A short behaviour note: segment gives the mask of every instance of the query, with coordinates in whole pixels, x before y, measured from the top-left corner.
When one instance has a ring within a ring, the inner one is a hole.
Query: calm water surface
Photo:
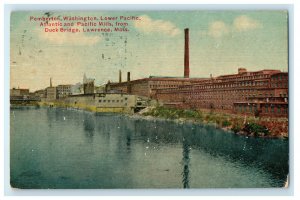
[[[97,115],[83,111],[52,108],[11,108],[11,115],[10,151],[11,161],[11,186],[21,188],[216,188],[283,187],[288,171],[288,140],[274,139],[248,138],[228,133],[210,126],[188,124],[184,125],[163,121],[150,121],[135,119],[120,115]]]

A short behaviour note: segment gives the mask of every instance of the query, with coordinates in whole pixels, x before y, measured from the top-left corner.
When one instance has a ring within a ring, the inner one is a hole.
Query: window
[[[265,107],[265,112],[268,113],[268,104],[266,104]]]
[[[110,100],[108,100],[108,103],[110,103]]]
[[[255,105],[253,105],[254,109],[254,112],[258,111],[257,110],[257,106]]]
[[[286,114],[288,110],[287,106],[286,108],[285,106],[283,112]]]
[[[271,105],[271,113],[274,113],[274,107],[275,106]]]
[[[279,105],[277,108],[277,113],[280,114],[281,112],[281,107]]]
[[[244,112],[247,112],[247,105],[244,105]]]
[[[101,101],[103,100],[99,100],[99,103],[103,102]]]

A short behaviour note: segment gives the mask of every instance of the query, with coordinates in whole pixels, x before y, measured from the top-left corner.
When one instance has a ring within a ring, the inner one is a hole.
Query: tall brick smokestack
[[[185,39],[184,54],[184,78],[189,78],[189,30],[187,27],[185,30],[184,28],[185,35]]]
[[[119,83],[123,82],[122,81],[122,74],[120,69],[119,71]]]
[[[127,81],[130,82],[130,72],[127,72]]]

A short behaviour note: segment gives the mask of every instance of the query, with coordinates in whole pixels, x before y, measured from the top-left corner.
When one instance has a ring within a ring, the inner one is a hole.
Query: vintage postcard
[[[10,183],[12,188],[31,189],[84,189],[189,188],[275,188],[288,187],[289,173],[289,149],[288,118],[289,114],[288,73],[288,12],[284,10],[236,10],[152,11],[13,11],[10,17]]]

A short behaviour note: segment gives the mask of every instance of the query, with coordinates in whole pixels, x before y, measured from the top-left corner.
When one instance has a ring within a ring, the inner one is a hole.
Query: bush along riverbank
[[[199,110],[185,110],[181,109],[169,108],[162,106],[156,107],[150,107],[143,110],[138,114],[145,116],[150,116],[167,119],[173,120],[177,120],[180,122],[185,122],[187,121],[196,123],[213,124],[218,128],[221,128],[225,130],[231,131],[239,135],[259,137],[274,138],[284,138],[288,137],[288,119],[266,118],[257,118],[253,117],[236,115],[232,114],[228,114],[213,112],[207,112]]]

